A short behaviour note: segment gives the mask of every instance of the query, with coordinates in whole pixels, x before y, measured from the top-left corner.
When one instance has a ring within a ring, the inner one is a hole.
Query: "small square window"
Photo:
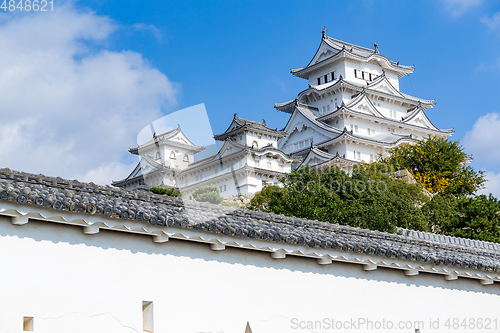
[[[34,318],[32,317],[23,317],[23,331],[34,331]]]
[[[153,313],[153,302],[149,301],[144,301],[142,302],[143,322],[143,331],[145,332],[152,333],[154,332]]]

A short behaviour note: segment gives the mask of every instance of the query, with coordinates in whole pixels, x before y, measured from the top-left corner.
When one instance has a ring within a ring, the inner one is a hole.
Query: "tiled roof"
[[[287,135],[285,132],[279,131],[276,129],[272,129],[268,127],[263,118],[263,122],[259,122],[248,120],[241,118],[237,117],[236,112],[234,115],[233,121],[225,132],[220,134],[214,135],[215,140],[225,140],[232,136],[241,131],[253,130],[259,132],[270,133],[275,136],[281,137],[285,137]],[[235,124],[235,126],[232,125]]]
[[[445,268],[447,273],[465,269],[480,271],[496,276],[495,281],[500,281],[500,245],[493,243],[467,240],[439,235],[403,230],[401,235],[362,229],[262,212],[181,200],[177,198],[157,195],[147,192],[125,190],[57,178],[0,169],[0,215],[6,211],[4,202],[9,202],[16,206],[32,206],[32,211],[36,211],[36,206],[44,207],[57,214],[57,211],[76,212],[89,216],[102,214],[104,221],[108,218],[122,221],[125,226],[128,220],[134,220],[167,230],[172,227],[202,231],[216,238],[227,236],[241,239],[241,242],[263,241],[273,246],[298,246],[306,250],[317,251],[328,249],[359,257],[365,255],[380,258],[381,262],[404,260],[414,262],[415,266],[422,265],[430,265],[430,273]],[[485,279],[493,280],[486,275],[481,276]]]

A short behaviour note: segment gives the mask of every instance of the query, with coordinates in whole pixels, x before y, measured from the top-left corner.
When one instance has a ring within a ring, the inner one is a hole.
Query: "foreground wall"
[[[154,243],[150,236],[103,230],[93,235],[84,234],[81,227],[33,220],[23,225],[13,225],[8,217],[0,216],[0,268],[0,332],[23,332],[23,317],[33,317],[34,332],[143,332],[143,302],[153,302],[153,332],[243,332],[248,322],[253,333],[274,332],[415,332],[414,321],[423,321],[420,332],[478,332],[477,328],[465,330],[463,326],[448,330],[445,320],[450,319],[451,328],[458,321],[491,323],[487,332],[499,332],[500,287],[498,283],[484,286],[475,280],[461,278],[448,282],[442,276],[423,273],[416,276],[405,276],[403,271],[384,268],[365,272],[360,264],[336,263],[320,266],[314,259],[289,256],[283,259],[272,259],[268,253],[227,247],[221,251],[214,251],[206,244],[172,239],[164,243]],[[343,322],[335,329],[331,329],[331,319]],[[389,325],[391,321],[393,330],[383,330],[381,325]],[[374,326],[361,325],[366,319]],[[396,329],[401,321],[406,328]]]

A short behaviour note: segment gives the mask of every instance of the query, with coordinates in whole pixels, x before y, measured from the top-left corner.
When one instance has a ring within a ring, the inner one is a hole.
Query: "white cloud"
[[[500,32],[500,12],[497,12],[490,18],[485,17],[481,19],[481,22],[487,25],[491,30],[498,31]]]
[[[466,133],[462,141],[463,146],[468,153],[473,153],[474,159],[483,162],[500,162],[500,149],[498,149],[494,146],[500,141],[500,114],[496,113],[489,113],[479,118],[473,126],[471,130]]]
[[[135,146],[138,132],[147,124],[162,116],[162,112],[176,105],[178,87],[157,69],[152,67],[140,54],[131,51],[113,52],[104,48],[116,26],[112,20],[89,11],[81,11],[67,4],[59,7],[53,12],[36,13],[10,16],[0,14],[0,160],[0,166],[18,170],[109,184],[111,180],[117,180],[127,175],[132,169],[133,158],[128,158],[128,147]]]
[[[143,23],[137,23],[132,26],[137,30],[144,31],[148,31],[152,33],[155,38],[159,41],[162,41],[162,37],[163,37],[160,29],[153,25],[147,25]]]
[[[489,172],[485,172],[485,179],[486,177],[487,181],[485,184],[485,189],[478,191],[478,194],[483,194],[487,195],[491,192],[496,198],[500,198],[500,173]]]
[[[445,5],[447,9],[451,12],[452,16],[457,17],[461,16],[467,12],[470,9],[477,6],[481,5],[484,0],[441,0]]]

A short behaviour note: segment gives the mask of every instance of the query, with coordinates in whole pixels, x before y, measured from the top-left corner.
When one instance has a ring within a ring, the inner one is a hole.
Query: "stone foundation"
[[[223,203],[225,203],[231,205],[237,205],[244,206],[246,207],[250,202],[253,197],[254,197],[255,193],[247,193],[243,194],[239,194],[227,196],[223,197]]]

